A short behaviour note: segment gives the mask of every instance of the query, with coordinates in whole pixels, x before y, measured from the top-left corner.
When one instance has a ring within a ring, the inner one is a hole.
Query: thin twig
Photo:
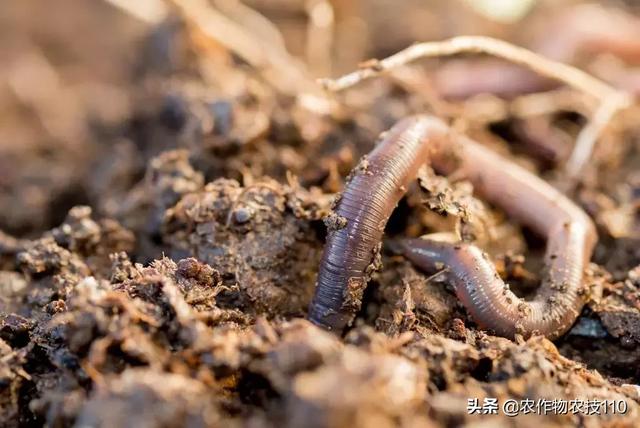
[[[446,273],[450,272],[450,267],[447,266],[436,272],[425,279],[425,283],[430,283],[438,277]]]
[[[336,92],[346,89],[364,80],[421,58],[448,56],[463,53],[484,53],[499,57],[530,69],[549,78],[560,81],[599,100],[601,105],[590,122],[580,134],[566,168],[569,175],[575,177],[582,170],[589,159],[596,141],[616,113],[631,104],[631,97],[626,93],[619,91],[602,81],[572,66],[551,60],[525,49],[500,40],[481,36],[461,36],[442,41],[421,43],[409,47],[385,59],[368,61],[361,69],[335,79],[321,79],[320,82],[325,89]]]
[[[307,74],[303,66],[299,63],[286,52],[263,42],[247,30],[212,7],[204,0],[170,0],[181,12],[189,24],[193,25],[205,36],[220,44],[240,57],[255,68],[261,71],[264,77],[281,92],[293,95],[318,92],[318,88]]]
[[[321,79],[321,84],[327,89],[333,91],[343,90],[358,83],[363,80],[377,75],[384,71],[400,66],[421,58],[448,56],[464,53],[483,53],[502,58],[517,64],[525,66],[540,74],[565,83],[600,99],[604,99],[617,92],[614,88],[582,71],[571,66],[551,60],[525,49],[500,40],[482,36],[461,36],[442,41],[420,43],[411,46],[385,59],[369,63],[363,68],[334,80],[330,79]]]
[[[613,118],[615,114],[628,105],[629,101],[625,94],[623,99],[619,94],[614,94],[603,101],[592,116],[588,124],[584,126],[578,135],[572,152],[565,166],[565,170],[569,179],[574,179],[578,177],[589,160],[597,141]]]
[[[268,33],[267,40],[263,40],[244,26],[224,15],[205,0],[167,0],[181,12],[188,24],[197,29],[201,34],[232,52],[261,72],[265,79],[280,91],[289,95],[310,94],[319,94],[319,89],[307,73],[305,68],[286,51],[275,27],[268,24],[257,12],[252,13],[247,6],[230,2],[226,5],[243,22],[251,21],[254,28],[257,24],[262,34]],[[157,24],[168,16],[169,9],[163,0],[139,0],[135,1],[117,0],[104,0],[137,19],[150,24]]]

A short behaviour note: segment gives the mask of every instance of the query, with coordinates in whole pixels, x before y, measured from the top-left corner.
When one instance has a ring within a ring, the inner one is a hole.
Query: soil
[[[458,301],[445,274],[428,277],[389,249],[394,238],[452,231],[486,249],[503,277],[520,296],[532,294],[540,280],[544,242],[474,195],[472,185],[453,176],[441,178],[425,168],[391,217],[367,288],[353,290],[354,308],[363,302],[355,323],[340,337],[304,320],[313,292],[327,229],[344,227],[344,220],[331,211],[352,168],[362,168],[380,133],[410,113],[429,112],[452,121],[452,126],[564,189],[561,165],[586,118],[579,94],[560,90],[550,94],[562,107],[530,117],[517,115],[513,106],[527,98],[498,98],[486,94],[458,100],[440,99],[430,77],[446,60],[422,63],[391,76],[367,82],[335,97],[331,113],[322,113],[275,87],[258,68],[202,35],[175,9],[159,24],[144,23],[107,2],[83,0],[31,1],[0,3],[0,279],[0,426],[162,427],[175,426],[327,427],[580,426],[638,426],[640,422],[640,142],[634,106],[608,127],[576,188],[567,192],[597,222],[599,241],[585,279],[588,303],[571,331],[554,343],[540,336],[512,341],[479,329]],[[334,2],[336,52],[330,50],[332,75],[354,69],[359,61],[392,53],[417,40],[435,40],[461,33],[486,34],[519,43],[574,2],[540,2],[518,25],[493,22],[462,2],[374,1]],[[530,412],[512,418],[502,412],[469,413],[469,399],[511,400],[602,400],[625,403],[625,412]],[[276,24],[292,53],[304,59],[309,23],[304,1],[253,1],[245,2]],[[603,78],[636,70],[630,58],[618,59],[605,52],[575,59],[575,64]],[[310,75],[323,78],[327,68],[307,66]],[[619,13],[635,13],[621,2]]]

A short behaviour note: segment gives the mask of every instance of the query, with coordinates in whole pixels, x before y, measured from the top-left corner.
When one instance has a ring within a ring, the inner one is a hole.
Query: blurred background
[[[299,94],[305,84],[312,85],[316,77],[336,76],[354,69],[364,59],[387,56],[417,41],[437,40],[462,34],[495,36],[584,68],[613,83],[635,91],[638,84],[632,69],[640,56],[636,1],[610,1],[586,5],[569,0],[402,0],[223,0],[197,1],[57,0],[0,1],[0,230],[16,236],[30,236],[60,223],[71,206],[87,203],[103,214],[118,217],[134,203],[129,192],[144,177],[147,160],[168,147],[190,147],[208,179],[223,175],[240,175],[243,168],[255,169],[254,173],[283,177],[286,169],[302,175],[303,183],[332,189],[326,178],[349,170],[350,157],[337,167],[328,165],[319,176],[305,176],[304,144],[292,143],[272,154],[266,145],[257,149],[274,162],[258,165],[235,155],[239,143],[290,138],[291,128],[305,140],[322,139],[330,152],[332,137],[304,117],[287,118],[287,96]],[[454,60],[429,61],[419,73],[402,73],[396,83],[407,92],[421,92],[443,99],[464,99],[487,91],[501,97],[545,87],[545,82],[524,78],[511,85],[507,74],[487,72],[497,65],[492,59],[474,63],[477,68],[470,73],[471,64]],[[392,99],[376,117],[389,116],[374,131],[406,112],[406,108],[395,108]],[[373,107],[361,99],[381,95],[374,85],[365,92],[352,95],[352,106]],[[262,55],[279,60],[273,70],[264,70]],[[200,120],[197,126],[188,125],[194,115]],[[223,122],[233,116],[233,124]],[[228,159],[221,165],[216,159]]]

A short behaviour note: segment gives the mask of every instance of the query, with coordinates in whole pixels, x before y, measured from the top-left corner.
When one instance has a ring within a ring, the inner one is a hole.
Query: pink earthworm
[[[404,252],[408,258],[429,270],[441,264],[449,266],[457,295],[478,324],[503,336],[512,337],[517,333],[527,336],[538,333],[554,338],[565,332],[576,319],[584,303],[580,292],[584,268],[588,263],[597,238],[596,230],[590,218],[568,198],[540,178],[468,138],[453,133],[443,121],[427,115],[419,115],[402,120],[381,136],[382,140],[353,172],[329,220],[330,228],[319,271],[315,295],[310,305],[308,318],[313,322],[328,329],[340,332],[351,323],[360,307],[362,294],[373,269],[385,226],[392,212],[423,164],[429,164],[439,173],[461,172],[487,200],[547,239],[545,278],[533,300],[525,301],[514,295],[497,275],[494,267],[478,248],[469,244],[449,245],[439,242],[410,240],[403,243]]]

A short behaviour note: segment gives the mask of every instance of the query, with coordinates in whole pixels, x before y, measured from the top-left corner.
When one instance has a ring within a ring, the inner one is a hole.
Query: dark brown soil
[[[340,338],[305,321],[328,228],[341,228],[341,219],[330,210],[351,169],[367,167],[360,158],[373,148],[379,134],[405,115],[427,111],[452,120],[452,125],[564,189],[560,167],[585,119],[584,110],[565,108],[528,118],[515,115],[514,100],[481,95],[457,101],[439,99],[432,75],[448,61],[431,61],[385,79],[368,82],[336,97],[337,111],[322,114],[274,88],[257,69],[200,34],[176,10],[160,24],[143,23],[102,0],[32,0],[0,3],[0,426],[103,427],[237,426],[268,427],[640,426],[640,141],[634,107],[607,130],[572,197],[598,225],[599,242],[586,277],[588,303],[571,332],[554,343],[540,337],[510,341],[479,329],[459,303],[445,275],[427,276],[383,245],[380,253],[382,265],[362,295],[363,304],[354,325]],[[412,42],[470,33],[495,36],[523,44],[566,4],[542,1],[519,24],[499,24],[473,11],[464,1],[334,1],[336,47],[331,50],[333,74],[351,70],[362,60],[395,52]],[[476,197],[471,184],[424,170],[387,225],[387,238],[455,231],[485,248],[506,280],[519,295],[531,294],[540,280],[543,241]],[[470,398],[508,400],[623,400],[626,412],[531,412],[513,417],[503,414],[468,414]],[[293,54],[304,57],[308,20],[303,0],[253,1],[246,2],[275,22]],[[575,64],[615,83],[623,71],[631,76],[640,57],[617,59],[603,52],[575,58]],[[617,1],[623,13],[634,12]]]

